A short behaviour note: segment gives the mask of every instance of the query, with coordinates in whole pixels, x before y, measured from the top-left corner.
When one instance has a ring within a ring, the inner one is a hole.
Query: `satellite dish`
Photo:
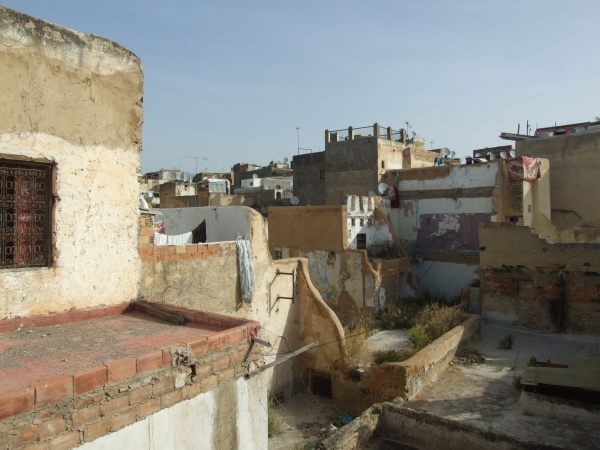
[[[415,136],[416,138],[416,132],[412,131],[411,132],[411,133],[414,139]]]
[[[507,154],[505,151],[502,151],[500,154],[500,155],[502,159],[506,159],[508,155]]]
[[[481,158],[481,154],[479,153],[475,153],[474,157],[477,158]]]
[[[369,191],[368,194],[369,197],[377,197],[377,194],[372,191]]]
[[[286,157],[283,158],[283,163],[287,163],[288,162],[288,158]]]
[[[492,152],[488,152],[487,155],[488,156],[490,161],[495,160],[495,156]]]
[[[455,154],[454,150],[453,152],[452,150],[449,155],[449,159],[450,157],[451,159],[454,158]]]
[[[444,147],[442,147],[441,150],[441,155],[446,158],[450,154],[450,150],[448,148]]]
[[[290,203],[295,206],[299,204],[299,202],[300,202],[298,197],[294,196],[293,195],[290,199]]]
[[[512,158],[516,157],[516,152],[513,150],[510,151],[510,155]]]
[[[378,187],[380,194],[384,194],[389,187],[386,183],[380,183]]]
[[[208,180],[208,177],[203,177],[204,182],[205,181]]]
[[[253,178],[256,179],[258,178],[258,174],[253,174]]]
[[[281,189],[281,186],[279,185],[274,186],[277,188],[275,189]]]

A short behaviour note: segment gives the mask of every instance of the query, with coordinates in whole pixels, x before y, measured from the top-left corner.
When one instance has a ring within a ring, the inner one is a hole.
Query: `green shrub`
[[[386,305],[381,315],[382,326],[386,329],[403,329],[412,327],[414,319],[420,309],[420,305],[416,303],[408,301],[400,301],[399,303]]]
[[[409,358],[415,354],[418,350],[413,346],[400,350],[392,349],[375,351],[373,354],[374,364],[379,365],[388,362],[400,362],[405,360]]]
[[[415,326],[422,326],[433,341],[456,326],[460,325],[462,321],[462,312],[459,306],[449,306],[437,303],[433,303],[425,306],[415,318]]]
[[[514,378],[512,383],[514,388],[518,390],[520,390],[522,386],[521,387],[522,376],[519,376]]]
[[[269,402],[268,413],[268,437],[272,437],[279,434],[283,431],[283,426],[284,422],[282,414],[280,410],[275,407],[274,400],[270,398]]]
[[[346,347],[351,360],[355,366],[359,366],[365,350],[365,341],[372,333],[373,325],[371,316],[367,313],[363,311],[357,314],[354,321],[351,325],[343,327],[346,340]]]
[[[529,367],[537,367],[537,358],[534,356],[533,356],[528,360],[527,365]]]
[[[512,349],[514,344],[515,336],[510,333],[499,339],[498,344],[498,348],[501,349]]]
[[[417,325],[408,330],[415,347],[420,350],[429,344],[433,340],[425,327],[421,325]]]

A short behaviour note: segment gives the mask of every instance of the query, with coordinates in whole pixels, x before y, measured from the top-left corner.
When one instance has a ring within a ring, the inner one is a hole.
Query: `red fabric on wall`
[[[510,183],[522,181],[533,181],[540,177],[540,170],[539,172],[540,162],[538,158],[531,158],[523,156],[505,160],[507,168]]]

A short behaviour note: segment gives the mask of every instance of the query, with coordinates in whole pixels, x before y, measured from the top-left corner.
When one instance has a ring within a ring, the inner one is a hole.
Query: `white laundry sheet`
[[[192,244],[193,242],[192,231],[186,233],[178,235],[168,235],[160,233],[154,233],[154,245],[183,245]]]

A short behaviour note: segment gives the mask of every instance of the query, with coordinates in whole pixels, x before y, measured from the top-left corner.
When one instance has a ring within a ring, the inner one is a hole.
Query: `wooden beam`
[[[134,307],[138,308],[145,312],[177,325],[185,325],[185,318],[181,316],[170,313],[150,305],[147,303],[139,301],[134,301],[133,303]]]

